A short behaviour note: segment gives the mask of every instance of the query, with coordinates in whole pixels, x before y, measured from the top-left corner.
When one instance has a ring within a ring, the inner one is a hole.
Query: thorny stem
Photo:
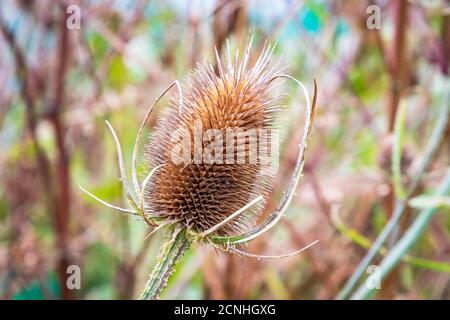
[[[191,240],[187,238],[185,229],[178,229],[173,231],[172,239],[161,247],[159,259],[158,260],[140,297],[141,300],[154,300],[158,299],[161,292],[167,284],[167,281],[174,271],[175,266],[191,244]]]

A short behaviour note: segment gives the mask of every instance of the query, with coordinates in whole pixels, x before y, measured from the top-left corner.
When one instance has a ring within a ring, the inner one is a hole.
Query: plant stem
[[[409,188],[407,195],[404,200],[397,199],[394,212],[389,220],[374,242],[373,245],[359,264],[352,275],[336,298],[339,299],[346,299],[351,293],[358,281],[365,272],[373,259],[377,254],[380,249],[391,233],[395,228],[400,220],[407,206],[406,200],[414,193],[420,184],[420,182],[427,169],[430,165],[442,142],[445,137],[446,130],[450,117],[450,105],[445,105],[435,127],[427,143],[423,157],[418,167],[417,172],[414,176]]]
[[[420,212],[410,228],[406,231],[404,235],[390,251],[383,260],[379,266],[380,273],[377,276],[382,280],[386,277],[423,234],[431,219],[437,210],[437,207],[431,207]],[[350,299],[370,299],[375,293],[375,288],[368,287],[364,282]],[[450,170],[449,168],[436,194],[440,196],[447,195],[450,191]]]
[[[159,298],[161,292],[167,284],[169,278],[175,270],[174,267],[189,247],[191,242],[186,236],[185,230],[175,230],[170,241],[163,245],[161,249],[159,258],[150,276],[145,288],[140,297],[141,300],[154,300]]]

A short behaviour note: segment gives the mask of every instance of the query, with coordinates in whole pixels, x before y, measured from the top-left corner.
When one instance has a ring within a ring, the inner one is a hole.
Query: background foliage
[[[184,257],[163,298],[211,299],[328,299],[350,297],[362,285],[354,297],[425,299],[450,299],[450,224],[448,191],[450,148],[449,104],[450,98],[450,9],[447,1],[292,1],[221,0],[199,1],[110,1],[21,1],[5,0],[0,3],[0,297],[7,299],[134,299],[142,289],[162,240],[160,235],[145,238],[149,231],[144,224],[114,213],[83,195],[78,187],[79,183],[104,200],[123,206],[125,202],[120,185],[113,143],[103,123],[107,118],[119,133],[129,169],[135,133],[148,105],[174,79],[183,79],[194,66],[205,59],[212,61],[214,45],[221,51],[227,38],[233,48],[244,48],[249,32],[255,35],[254,52],[260,51],[265,40],[278,42],[274,59],[283,55],[291,74],[305,83],[311,91],[314,77],[319,87],[317,114],[304,175],[295,198],[280,226],[245,249],[253,253],[276,254],[297,249],[319,238],[320,243],[300,255],[285,259],[261,261],[227,255],[202,246],[195,247]],[[266,211],[270,211],[280,198],[294,165],[303,121],[302,99],[288,83],[283,89],[293,93],[287,102],[280,170]],[[370,264],[392,266],[382,270],[381,289],[369,294],[364,288],[366,270],[357,278],[358,266],[371,247],[375,255]],[[81,266],[81,290],[68,290],[65,285],[67,265]],[[66,7],[74,3],[81,9],[81,29],[71,31],[66,26]],[[381,11],[381,29],[367,29],[368,6],[375,4]],[[392,220],[394,224],[379,248],[372,245]],[[148,134],[169,99],[165,99],[151,116]],[[358,281],[347,292],[341,291],[352,276]],[[428,166],[421,167],[426,151],[430,151]],[[397,221],[393,218],[400,207],[404,207]]]

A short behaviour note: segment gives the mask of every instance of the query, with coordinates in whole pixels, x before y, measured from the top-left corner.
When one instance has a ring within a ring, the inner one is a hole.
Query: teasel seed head
[[[273,47],[267,47],[252,66],[249,62],[250,44],[240,61],[229,56],[225,64],[216,52],[217,74],[211,64],[199,64],[187,79],[182,96],[176,95],[158,123],[150,141],[147,145],[145,159],[151,168],[160,166],[144,189],[145,201],[145,213],[169,221],[178,221],[189,230],[200,233],[210,229],[259,196],[266,198],[271,188],[274,173],[270,166],[275,164],[263,163],[260,158],[261,152],[270,152],[270,145],[275,142],[275,116],[281,105],[282,96],[274,96],[273,89],[276,84],[272,78],[283,70],[280,63],[273,65],[270,60]],[[255,219],[264,207],[264,200],[258,202],[237,218],[224,225],[216,233],[220,235],[233,235],[250,229],[254,224]],[[188,160],[180,163],[173,163],[173,152],[180,144],[182,139],[188,139]],[[205,158],[205,150],[221,150],[219,155],[211,153],[215,158],[211,161]],[[214,139],[204,139],[212,129],[217,134]],[[200,136],[200,148],[195,136]],[[257,156],[250,154],[256,150]],[[239,131],[247,134],[240,135]]]
[[[274,256],[253,255],[239,250],[235,246],[252,240],[273,228],[285,213],[293,197],[302,173],[314,116],[317,94],[317,86],[314,80],[314,94],[311,102],[307,89],[299,80],[282,73],[281,63],[271,64],[271,56],[274,46],[265,47],[254,65],[249,64],[251,40],[240,60],[237,54],[233,62],[229,52],[224,64],[216,50],[217,74],[211,64],[200,64],[187,80],[187,89],[184,94],[180,83],[176,80],[157,97],[147,111],[136,136],[132,157],[132,185],[128,182],[119,138],[110,123],[106,121],[116,146],[121,181],[131,208],[122,208],[102,200],[80,186],[88,195],[112,209],[138,217],[154,228],[149,236],[161,228],[170,228],[175,239],[180,236],[188,241],[206,240],[216,248],[241,255],[260,258],[277,258],[291,256],[307,249],[318,241],[292,253]],[[275,128],[275,116],[280,108],[283,95],[275,95],[273,89],[280,80],[290,80],[300,87],[305,98],[305,122],[297,159],[287,189],[276,208],[258,226],[252,227],[256,218],[261,212],[272,185],[277,166],[278,137]],[[153,108],[172,87],[177,87],[179,93],[173,97],[170,105],[165,111],[146,147],[144,159],[151,169],[142,182],[137,176],[137,158],[142,134]],[[183,153],[180,161],[176,153]]]
[[[174,81],[153,103],[148,110],[137,133],[132,156],[132,186],[128,183],[119,139],[110,123],[106,122],[116,145],[121,181],[131,208],[122,208],[106,202],[79,186],[83,191],[101,203],[120,212],[134,215],[144,220],[149,225],[155,227],[149,235],[163,227],[170,227],[172,237],[161,249],[161,254],[141,295],[141,299],[158,299],[177,262],[193,241],[205,240],[218,249],[248,257],[272,259],[293,256],[313,246],[318,240],[292,253],[270,256],[248,253],[234,246],[253,240],[273,228],[283,216],[293,197],[303,169],[306,150],[312,126],[316,101],[317,87],[314,80],[314,95],[311,103],[306,87],[298,80],[288,75],[282,74],[280,64],[271,65],[270,58],[274,48],[268,45],[254,65],[249,66],[250,41],[240,62],[237,55],[233,63],[229,52],[227,62],[223,64],[216,50],[217,74],[211,64],[199,65],[188,79],[187,89],[184,94],[179,81]],[[276,136],[273,132],[275,115],[281,106],[281,96],[272,94],[275,83],[286,79],[294,82],[302,89],[306,102],[305,126],[299,146],[299,154],[287,189],[274,211],[256,226],[252,227],[256,217],[262,210],[271,187],[276,165],[272,146],[278,147]],[[136,170],[138,150],[143,131],[153,107],[175,85],[178,89],[178,96],[174,97],[158,123],[153,135],[146,147],[145,158],[151,169],[143,180],[139,181]],[[180,150],[183,155],[180,160],[176,155]],[[261,160],[261,151],[264,159],[270,158],[269,162]]]

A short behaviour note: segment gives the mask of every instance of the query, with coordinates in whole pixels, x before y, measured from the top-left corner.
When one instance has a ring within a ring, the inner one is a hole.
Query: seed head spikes
[[[142,298],[157,298],[171,272],[172,268],[189,245],[195,241],[208,242],[218,249],[244,256],[260,258],[280,258],[298,253],[312,246],[316,241],[296,252],[279,256],[264,256],[251,254],[237,249],[235,245],[245,243],[270,230],[280,220],[292,199],[303,169],[306,150],[313,120],[317,89],[315,82],[312,103],[304,85],[296,79],[283,73],[280,63],[272,65],[270,59],[275,46],[266,46],[254,65],[250,66],[251,41],[240,60],[237,53],[233,60],[229,52],[224,62],[215,50],[217,74],[211,64],[198,65],[191,74],[184,92],[179,82],[175,81],[155,100],[148,110],[139,129],[134,146],[132,158],[132,185],[130,186],[126,177],[121,148],[118,138],[110,123],[105,121],[116,143],[121,180],[131,209],[121,208],[107,203],[80,187],[87,194],[113,209],[140,217],[149,225],[155,227],[154,231],[165,228],[172,231],[172,239],[163,246],[163,256],[158,260]],[[276,142],[274,118],[281,105],[281,99],[271,93],[278,80],[293,80],[301,88],[306,100],[306,120],[298,158],[289,185],[278,206],[262,223],[255,225],[256,220],[263,209],[273,181],[272,162],[266,161],[260,156]],[[175,85],[179,93],[174,96],[158,123],[151,139],[147,144],[144,159],[151,169],[143,180],[139,181],[136,171],[138,150],[144,127],[155,104]]]

